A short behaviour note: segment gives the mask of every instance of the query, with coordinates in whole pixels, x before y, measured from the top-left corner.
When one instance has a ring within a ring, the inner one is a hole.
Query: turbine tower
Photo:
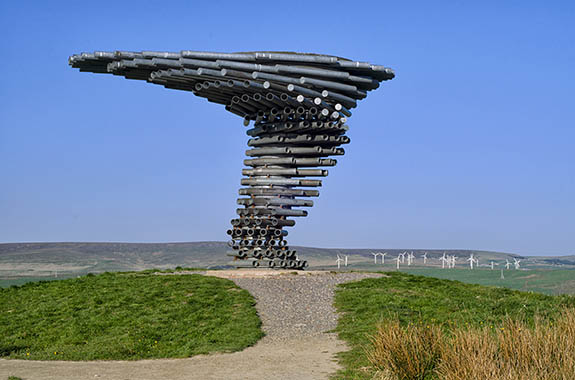
[[[412,261],[414,257],[411,252],[407,254],[407,264],[409,267],[412,263]]]
[[[445,264],[449,261],[446,255],[446,251],[445,253],[444,251],[443,256],[441,256],[439,260],[442,262],[442,269],[445,269]]]
[[[452,255],[451,258],[450,262],[451,268],[455,268],[456,262],[456,261],[458,257],[454,255]]]
[[[342,268],[341,267],[341,263],[343,262],[343,260],[338,254],[337,257],[336,261],[338,269]]]
[[[513,258],[514,262],[513,264],[516,270],[518,270],[520,267],[520,260],[518,260],[515,258]]]
[[[381,82],[394,78],[394,71],[385,67],[329,55],[275,52],[216,53],[184,50],[179,52],[125,51],[82,53],[69,57],[69,65],[82,71],[110,74],[144,81],[171,89],[188,91],[213,103],[220,104],[228,111],[242,118],[249,137],[248,146],[239,193],[237,217],[231,220],[232,228],[227,231],[231,238],[229,242],[236,263],[248,262],[248,266],[259,266],[304,269],[308,263],[304,260],[296,260],[296,252],[288,247],[285,228],[296,225],[292,217],[306,217],[308,212],[297,208],[313,206],[313,202],[306,198],[319,196],[320,178],[328,175],[327,167],[334,167],[338,161],[331,157],[344,155],[344,149],[340,146],[351,142],[345,134],[349,128],[346,123],[357,103],[366,97],[368,92],[378,88]]]
[[[382,265],[386,264],[385,263],[385,257],[387,254],[387,252],[383,252],[385,253],[380,253],[382,260]]]
[[[466,260],[470,262],[470,267],[473,271],[474,267],[474,263],[478,264],[478,260],[475,258],[473,253],[471,253],[469,258]]]
[[[381,256],[382,260],[382,265],[386,264],[385,263],[385,256],[387,255],[386,251],[385,253],[378,252],[376,253],[372,253],[372,254],[374,257],[374,264],[377,264],[377,257],[380,256]]]
[[[403,264],[405,261],[405,259],[407,252],[404,252],[400,254],[401,258],[401,263]]]

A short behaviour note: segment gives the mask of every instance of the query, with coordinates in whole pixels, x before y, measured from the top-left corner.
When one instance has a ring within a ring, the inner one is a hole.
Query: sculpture
[[[328,157],[343,155],[345,150],[339,146],[351,142],[345,133],[348,129],[346,122],[357,102],[367,96],[367,92],[378,88],[381,81],[394,79],[394,71],[384,67],[328,55],[274,52],[217,53],[192,51],[170,52],[133,52],[117,51],[86,53],[71,56],[68,64],[83,71],[118,75],[130,79],[139,79],[173,89],[189,91],[212,102],[224,105],[226,110],[244,118],[244,125],[250,127],[247,132],[250,137],[242,180],[238,201],[237,218],[231,220],[232,228],[226,232],[232,237],[229,245],[233,250],[234,261],[255,267],[259,266],[304,269],[308,263],[298,258],[295,251],[288,248],[284,227],[295,226],[295,221],[288,218],[307,216],[307,211],[295,208],[313,206],[313,201],[304,198],[317,197],[319,192],[313,188],[321,186],[321,180],[306,177],[326,177],[329,171],[321,168],[336,166],[337,160]]]

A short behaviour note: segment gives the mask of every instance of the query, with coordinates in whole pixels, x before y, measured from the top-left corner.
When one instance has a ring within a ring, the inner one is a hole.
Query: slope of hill
[[[90,273],[96,273],[108,271],[125,271],[155,268],[162,269],[180,266],[185,267],[216,268],[230,265],[229,249],[226,242],[149,243],[88,243],[66,242],[64,243],[14,243],[0,244],[0,286],[16,284],[24,278],[69,277]],[[508,253],[484,251],[460,250],[385,249],[348,249],[301,247],[292,247],[297,250],[299,256],[306,259],[314,269],[335,269],[335,259],[337,254],[349,256],[349,269],[373,270],[382,268],[374,265],[373,252],[388,252],[388,260],[407,250],[413,252],[417,258],[413,267],[420,265],[422,252],[428,252],[428,266],[439,266],[439,257],[445,253],[459,257],[458,266],[463,267],[465,257],[472,253],[480,259],[480,266],[487,266],[490,260],[498,261],[503,264],[505,260],[520,259],[522,268],[575,268],[575,256],[552,257],[538,256],[527,257]]]
[[[431,379],[511,379],[527,378],[548,379],[573,378],[569,375],[565,377],[533,375],[539,373],[532,367],[541,366],[542,358],[530,361],[525,359],[523,364],[530,376],[509,376],[510,370],[502,377],[490,375],[472,376],[463,375],[444,377],[432,373],[440,358],[437,351],[433,352],[441,342],[438,335],[430,335],[432,328],[439,327],[456,335],[464,331],[483,331],[505,327],[504,321],[511,319],[524,322],[528,325],[538,318],[542,320],[556,319],[564,308],[574,309],[575,297],[563,296],[550,296],[471,284],[386,271],[387,277],[369,279],[340,285],[334,303],[340,314],[336,331],[350,346],[351,350],[340,354],[340,363],[344,367],[338,374],[337,379],[372,379],[376,378]],[[378,327],[383,327],[392,334],[391,341],[396,343],[397,351],[393,351],[393,347],[385,347],[384,351],[389,354],[397,354],[396,368],[411,368],[412,373],[405,372],[400,376],[377,376],[377,370],[383,370],[373,361]],[[470,347],[469,356],[473,360],[485,360],[479,366],[495,360],[496,355],[490,356],[478,354],[485,345],[479,334],[475,340],[465,340],[465,346]],[[539,347],[550,347],[534,344],[523,335],[511,340],[512,351],[517,353],[534,352]],[[416,341],[416,336],[403,334],[388,323],[395,323],[412,331],[423,331],[425,338]],[[553,358],[550,366],[557,367],[564,363],[554,355],[543,354]],[[563,341],[568,333],[563,327],[554,333]],[[422,352],[428,353],[434,357],[425,366]],[[464,365],[462,358],[454,361],[457,365]],[[569,351],[565,357],[573,355]],[[571,367],[569,374],[575,373]],[[572,334],[575,330],[568,329]]]

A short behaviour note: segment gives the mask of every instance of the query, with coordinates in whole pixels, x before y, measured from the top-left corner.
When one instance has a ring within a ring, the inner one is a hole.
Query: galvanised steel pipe
[[[299,177],[316,176],[320,176],[324,177],[328,175],[328,171],[323,169],[309,169],[287,168],[277,168],[267,168],[245,169],[242,170],[242,174],[246,176],[282,176]]]
[[[233,239],[229,242],[235,266],[302,269],[307,266],[286,243],[287,232],[282,228],[296,225],[290,217],[307,216],[307,211],[291,208],[314,206],[312,201],[295,197],[317,197],[320,191],[304,188],[321,186],[321,181],[307,178],[328,176],[328,171],[320,167],[334,167],[337,162],[332,156],[345,154],[340,145],[350,143],[345,134],[348,129],[346,123],[358,101],[366,97],[368,91],[378,88],[380,82],[394,78],[393,70],[382,66],[325,55],[276,52],[220,53],[185,50],[180,52],[126,51],[84,53],[69,57],[69,64],[81,71],[110,74],[127,78],[143,80],[172,89],[188,91],[211,102],[224,105],[226,110],[241,117],[245,126],[255,123],[246,131],[249,137],[246,164],[241,182],[246,187],[239,190],[241,197],[236,203],[244,207],[236,210],[239,217],[231,220],[232,228],[226,232]]]

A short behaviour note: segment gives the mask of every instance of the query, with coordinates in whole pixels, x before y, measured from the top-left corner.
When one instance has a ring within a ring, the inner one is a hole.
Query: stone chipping
[[[337,314],[333,304],[335,290],[338,284],[370,278],[380,277],[382,274],[368,273],[348,273],[318,272],[302,275],[293,274],[289,272],[281,275],[255,277],[245,277],[231,278],[237,285],[249,291],[256,299],[256,307],[263,324],[263,329],[266,334],[264,341],[310,337],[322,335],[336,328],[337,324]]]

